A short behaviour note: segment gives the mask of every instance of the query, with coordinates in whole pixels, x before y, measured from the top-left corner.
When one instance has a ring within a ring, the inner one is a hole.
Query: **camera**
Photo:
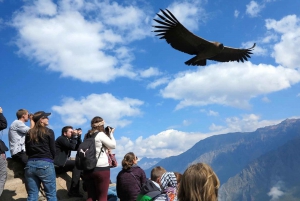
[[[106,134],[110,134],[110,133],[113,128],[109,126],[105,127],[105,132]]]

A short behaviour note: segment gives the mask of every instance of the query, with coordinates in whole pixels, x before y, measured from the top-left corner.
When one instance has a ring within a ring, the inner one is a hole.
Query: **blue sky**
[[[299,118],[300,84],[300,1],[290,0],[234,1],[219,0],[215,1],[199,0],[172,1],[168,0],[160,1],[107,1],[62,0],[58,1],[44,0],[34,1],[0,0],[0,43],[1,65],[0,105],[3,109],[9,125],[16,119],[15,114],[18,109],[24,108],[32,112],[42,110],[53,113],[50,117],[50,126],[58,137],[63,126],[68,125],[82,128],[84,133],[90,128],[89,122],[95,116],[102,116],[108,125],[116,128],[117,149],[115,151],[119,159],[132,150],[140,157],[164,157],[181,154],[200,140],[209,136],[231,132],[241,132],[252,131],[259,127],[275,124],[287,118]],[[227,46],[249,48],[255,41],[256,45],[252,58],[246,63],[216,63],[210,60],[205,67],[186,66],[184,62],[192,57],[174,49],[164,41],[154,35],[152,25],[157,24],[152,20],[160,9],[168,8],[184,26],[196,34],[208,40],[221,42]],[[8,138],[6,128],[1,136],[6,143]]]

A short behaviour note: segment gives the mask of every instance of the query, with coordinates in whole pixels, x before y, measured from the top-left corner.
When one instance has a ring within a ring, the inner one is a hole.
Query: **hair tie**
[[[103,121],[95,123],[92,124],[93,129],[94,128],[104,125],[105,121],[104,123],[104,119]]]

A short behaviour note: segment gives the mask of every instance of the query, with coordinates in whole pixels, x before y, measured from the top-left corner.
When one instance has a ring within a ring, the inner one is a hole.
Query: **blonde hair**
[[[182,174],[178,172],[174,172],[175,176],[176,176],[177,184],[179,185],[181,181],[182,175]]]
[[[209,165],[202,163],[197,163],[188,167],[182,176],[179,189],[178,196],[178,200],[181,201],[217,201],[218,194],[218,190],[220,186],[220,182],[217,176]]]
[[[122,161],[122,165],[123,169],[127,170],[128,169],[129,169],[133,166],[134,162],[134,161],[136,158],[135,154],[132,152],[128,152],[130,153],[127,153],[124,157]]]

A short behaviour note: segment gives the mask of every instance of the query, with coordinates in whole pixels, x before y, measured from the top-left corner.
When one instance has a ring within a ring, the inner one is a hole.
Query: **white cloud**
[[[267,19],[266,22],[266,26],[268,30],[273,31],[277,34],[282,34],[281,39],[279,43],[275,44],[274,49],[272,55],[275,59],[276,62],[286,67],[291,68],[299,68],[300,59],[299,54],[300,56],[300,48],[299,50],[300,42],[300,18],[299,18],[295,15],[290,15],[285,17],[278,21],[277,21],[273,19]]]
[[[266,103],[270,102],[269,98],[265,96],[262,98],[262,101]]]
[[[198,133],[187,133],[176,130],[170,129],[172,130],[167,130],[159,133],[155,135],[152,135],[146,138],[145,139],[141,136],[134,140],[127,137],[121,137],[121,139],[117,141],[117,148],[116,150],[119,156],[124,156],[128,151],[132,151],[142,157],[149,157],[153,158],[158,157],[156,153],[160,153],[160,157],[166,157],[180,154],[188,149],[200,140],[205,138],[210,135]]]
[[[296,95],[298,96],[296,97],[300,97],[300,93]]]
[[[189,126],[191,123],[191,121],[187,120],[183,120],[182,124],[185,126]]]
[[[211,110],[208,110],[208,111],[204,109],[201,109],[200,112],[206,113],[207,116],[219,116],[219,113],[215,111]]]
[[[28,1],[21,11],[16,12],[11,23],[18,31],[17,38],[15,42],[19,49],[19,53],[37,62],[42,66],[46,66],[48,70],[61,73],[61,77],[70,77],[88,82],[107,82],[121,76],[124,77],[133,78],[137,76],[130,62],[134,59],[133,50],[127,46],[133,41],[142,39],[151,34],[150,19],[146,11],[134,6],[123,6],[116,3],[107,1],[100,3],[89,3],[81,0],[73,1],[60,1],[56,5],[50,0],[39,0],[31,4]]]
[[[246,6],[246,12],[249,16],[250,14],[250,17],[257,17],[259,13],[264,7],[264,5],[260,5],[255,1],[249,1],[251,2],[247,5]]]
[[[158,76],[158,75],[162,74],[159,70],[158,68],[151,67],[143,71],[140,71],[140,75],[142,78],[146,78],[154,76]]]
[[[217,131],[225,129],[224,128],[224,126],[217,125],[213,123],[213,124],[210,125],[209,128],[210,131]]]
[[[271,197],[270,201],[279,201],[279,197],[280,197],[285,194],[284,193],[280,188],[281,187],[277,185],[277,186],[272,187],[268,193],[268,197],[269,196]]]
[[[160,157],[164,158],[165,157],[174,156],[184,152],[191,148],[194,144],[201,140],[213,135],[224,134],[232,132],[249,132],[254,131],[258,128],[276,124],[280,123],[283,120],[261,120],[259,116],[254,114],[246,114],[239,117],[230,117],[225,120],[226,125],[217,125],[213,124],[208,128],[213,132],[205,133],[192,133],[184,132],[172,129],[160,132],[160,133],[152,135],[146,138],[144,138],[141,136],[135,139],[131,139],[123,136],[120,140],[117,140],[117,147],[115,151],[120,160],[127,152],[132,151],[137,154],[141,157],[147,157],[154,158],[158,157],[156,153],[160,153]]]
[[[128,98],[118,99],[112,95],[108,93],[102,94],[92,94],[86,97],[81,98],[80,100],[76,100],[72,98],[66,98],[62,100],[62,104],[59,106],[53,106],[51,109],[60,115],[63,123],[74,126],[83,124],[90,121],[94,116],[100,116],[105,119],[106,123],[115,127],[119,126],[123,127],[131,123],[129,117],[140,116],[142,113],[138,106],[144,105],[142,101],[135,99]]]
[[[237,10],[235,10],[234,13],[234,17],[237,18],[238,17],[240,12]]]
[[[165,84],[169,82],[169,78],[167,77],[163,77],[161,78],[160,78],[154,81],[147,85],[147,88],[154,89],[159,86]]]
[[[180,21],[184,26],[190,30],[197,30],[199,25],[207,20],[207,14],[203,8],[202,9],[202,5],[203,1],[193,0],[188,0],[184,1],[176,1],[170,5],[167,9],[172,12],[175,17],[176,15],[176,19]]]
[[[268,54],[268,49],[264,48],[264,47],[259,45],[260,43],[260,41],[258,42],[249,41],[247,42],[242,43],[242,47],[247,49],[253,46],[255,44],[253,43],[257,43],[255,45],[255,47],[252,52],[254,53],[250,56],[254,57],[252,56],[264,56]]]
[[[179,109],[190,106],[201,106],[211,104],[218,104],[241,108],[246,108],[250,107],[249,100],[259,95],[267,94],[291,87],[294,84],[300,82],[300,72],[296,71],[296,70],[284,68],[280,66],[276,67],[263,64],[255,65],[249,62],[241,63],[232,62],[230,63],[217,63],[204,68],[200,67],[195,71],[190,71],[179,73],[174,80],[170,81],[166,87],[160,91],[161,95],[165,98],[170,98],[180,101],[176,108]]]

